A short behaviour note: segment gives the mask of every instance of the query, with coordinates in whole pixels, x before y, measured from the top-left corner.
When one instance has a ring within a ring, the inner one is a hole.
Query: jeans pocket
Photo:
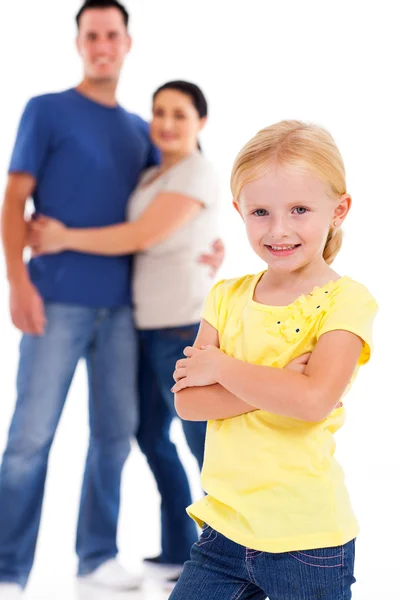
[[[344,566],[344,545],[340,546],[306,550],[290,552],[288,553],[290,557],[303,564],[311,567],[324,568],[332,568]]]
[[[208,544],[216,540],[218,535],[218,533],[208,525],[205,525],[202,531],[199,539],[195,544],[195,546],[200,547],[204,545]]]

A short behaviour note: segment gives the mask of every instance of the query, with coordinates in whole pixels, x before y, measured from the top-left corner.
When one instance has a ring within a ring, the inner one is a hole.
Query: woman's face
[[[170,89],[160,91],[155,98],[153,105],[153,116],[150,129],[151,137],[154,144],[163,152],[167,153],[186,154],[194,151],[197,147],[198,136],[206,121],[206,118],[200,118],[198,113],[190,97],[182,92]]]

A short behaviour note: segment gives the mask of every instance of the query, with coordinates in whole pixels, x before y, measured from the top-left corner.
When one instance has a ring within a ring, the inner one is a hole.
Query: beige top
[[[135,322],[139,329],[163,328],[195,324],[200,320],[203,303],[213,283],[208,267],[197,262],[200,254],[211,251],[211,244],[218,238],[218,199],[219,193],[217,176],[212,166],[200,152],[195,152],[152,181],[159,167],[153,167],[146,171],[130,200],[128,208],[128,220],[136,220],[159,193],[166,192],[173,192],[193,198],[201,202],[204,207],[193,218],[167,239],[145,251],[135,255],[132,288]]]

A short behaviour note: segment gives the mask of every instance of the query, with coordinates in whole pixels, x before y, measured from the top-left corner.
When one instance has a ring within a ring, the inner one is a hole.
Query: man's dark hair
[[[126,27],[128,27],[129,18],[129,14],[125,7],[121,3],[116,0],[86,0],[79,11],[76,17],[76,22],[79,29],[80,19],[84,12],[89,9],[102,8],[102,9],[109,8],[117,8],[121,13],[123,17]]]

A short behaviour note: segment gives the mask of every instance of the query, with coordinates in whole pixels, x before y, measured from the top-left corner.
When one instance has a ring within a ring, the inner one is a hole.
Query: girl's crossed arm
[[[203,349],[188,347],[184,352],[188,358],[178,361],[174,376],[177,382],[172,390],[179,396],[182,390],[191,386],[203,386],[219,384],[238,399],[248,404],[252,410],[257,408],[278,414],[302,420],[316,422],[324,419],[335,408],[350,381],[359,359],[363,344],[361,338],[351,332],[343,330],[335,330],[323,334],[317,343],[303,374],[289,369],[280,369],[250,364],[228,356],[214,346],[209,345]]]
[[[189,387],[180,391],[175,394],[175,407],[178,414],[184,420],[202,421],[222,419],[228,418],[254,411],[256,407],[251,406],[217,383],[212,385]],[[210,345],[219,348],[219,339],[217,330],[206,321],[202,320],[196,340],[193,347],[199,349],[204,345]]]
[[[207,383],[199,384],[194,387],[186,387],[175,393],[175,405],[177,412],[182,419],[196,421],[214,420],[230,418],[251,412],[259,408],[241,399],[222,385],[216,382],[210,385]],[[219,339],[217,330],[202,318],[199,332],[193,347],[199,351],[202,346],[212,346],[217,350],[219,346]],[[304,372],[310,355],[306,354],[290,362],[286,368],[298,372]],[[177,367],[182,362],[178,360]]]

